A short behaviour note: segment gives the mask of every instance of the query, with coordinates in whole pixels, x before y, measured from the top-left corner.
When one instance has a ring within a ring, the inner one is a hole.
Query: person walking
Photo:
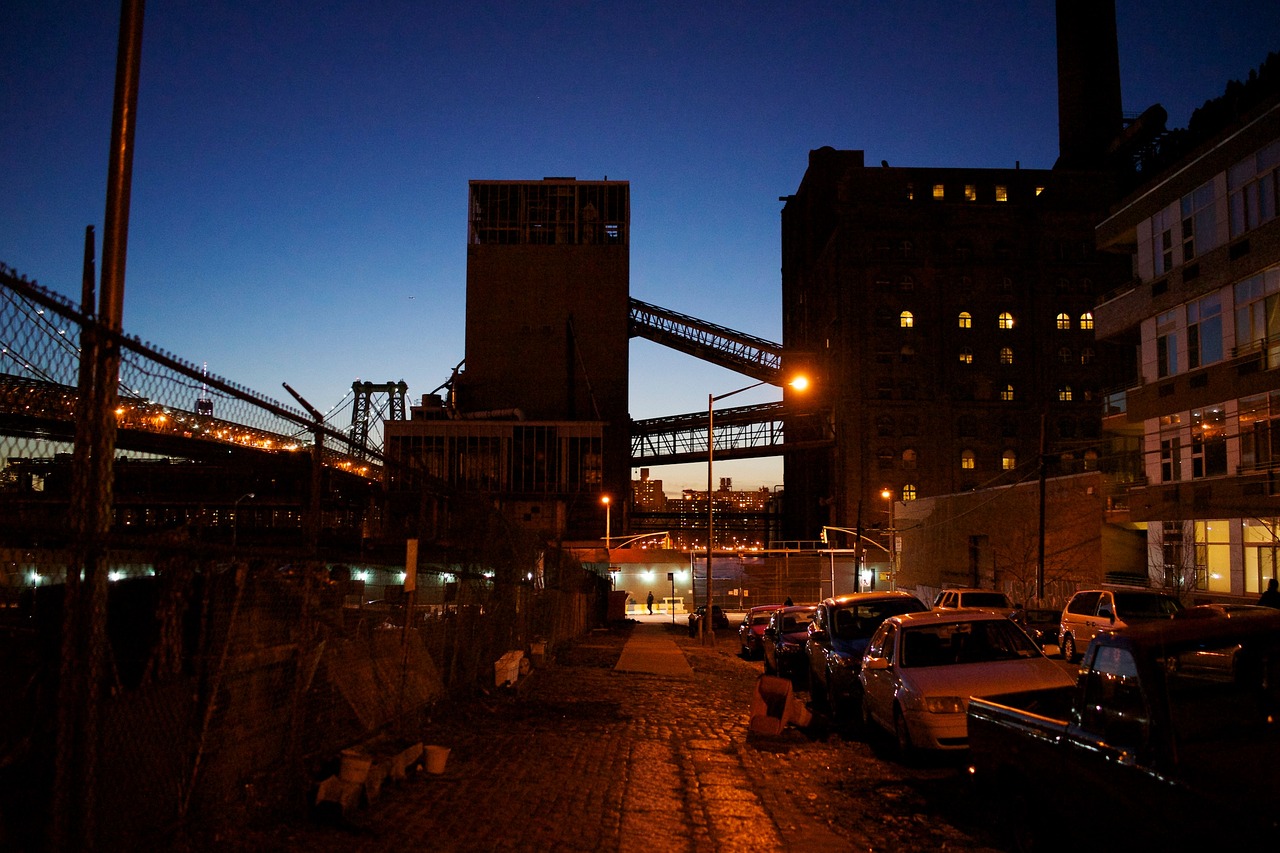
[[[647,604],[648,612],[651,616],[653,614],[654,594],[650,591],[647,597]]]
[[[1258,605],[1280,609],[1280,589],[1277,579],[1273,577],[1269,580],[1267,588],[1258,601]]]

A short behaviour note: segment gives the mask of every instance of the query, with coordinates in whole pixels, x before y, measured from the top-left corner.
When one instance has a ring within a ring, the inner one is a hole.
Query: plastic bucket
[[[435,775],[439,775],[444,773],[446,762],[450,752],[450,748],[436,745],[429,745],[425,746],[426,766],[427,772]]]

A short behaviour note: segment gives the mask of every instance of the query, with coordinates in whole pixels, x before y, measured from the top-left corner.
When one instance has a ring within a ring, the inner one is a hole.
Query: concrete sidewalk
[[[670,634],[670,625],[646,621],[635,625],[614,668],[619,671],[644,673],[683,678],[692,677],[693,671],[686,657]]]

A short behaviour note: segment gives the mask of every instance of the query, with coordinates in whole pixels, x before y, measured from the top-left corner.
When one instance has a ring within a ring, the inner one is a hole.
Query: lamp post
[[[893,491],[886,487],[881,491],[881,497],[889,501],[889,533],[890,579],[891,589],[896,591],[897,555],[897,544],[895,522],[895,506],[896,502]]]
[[[601,497],[601,501],[604,505],[606,509],[606,533],[605,537],[606,551],[610,549],[611,532],[610,528],[611,522],[611,501],[610,496],[606,495]]]
[[[714,515],[713,480],[714,444],[714,406],[716,402],[768,383],[768,380],[762,380],[732,391],[717,395],[708,394],[708,404],[707,497],[708,503],[707,526],[706,577],[705,603],[703,616],[699,623],[699,628],[702,645],[714,645],[714,628],[712,616]],[[786,384],[796,390],[803,391],[808,387],[808,377],[798,376]]]
[[[234,501],[233,508],[233,528],[232,551],[232,559],[235,560],[238,540],[238,508],[240,503],[246,500],[251,500],[255,498],[255,493],[246,493]]]

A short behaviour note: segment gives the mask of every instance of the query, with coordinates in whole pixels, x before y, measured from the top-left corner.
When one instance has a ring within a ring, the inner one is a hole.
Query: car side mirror
[[[879,671],[888,670],[890,666],[890,662],[887,658],[881,657],[867,657],[862,664],[863,671]]]

